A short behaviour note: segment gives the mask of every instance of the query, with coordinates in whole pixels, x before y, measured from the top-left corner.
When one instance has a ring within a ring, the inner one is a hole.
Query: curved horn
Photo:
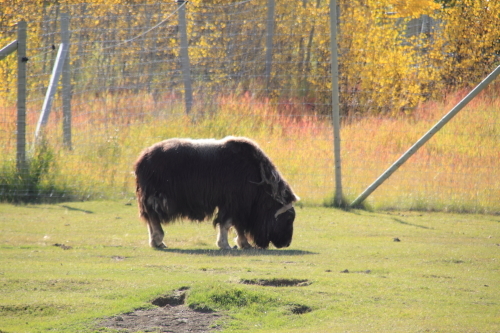
[[[266,182],[266,183],[270,185],[272,189],[272,197],[276,199],[279,199],[277,198],[279,187],[279,182],[280,178],[279,175],[276,170],[272,170],[270,178],[266,178],[263,163],[261,163],[261,173]]]
[[[267,178],[264,165],[261,161],[260,166],[260,171],[262,180],[260,182],[256,183],[257,182],[251,182],[257,185],[262,185],[267,184],[271,186],[272,192],[272,197],[277,200],[281,203],[283,203],[281,199],[278,195],[279,187],[279,183],[281,179],[278,172],[276,170],[272,170],[269,178]]]
[[[263,185],[267,183],[268,184],[270,183],[268,179],[267,179],[265,175],[265,171],[263,166],[261,162],[260,165],[260,171],[262,180],[259,182],[252,182],[251,180],[251,183],[253,183],[257,185]]]
[[[289,209],[293,208],[293,202],[292,202],[288,204],[283,206],[283,207],[278,210],[275,214],[275,218],[276,218],[281,214],[289,210]]]

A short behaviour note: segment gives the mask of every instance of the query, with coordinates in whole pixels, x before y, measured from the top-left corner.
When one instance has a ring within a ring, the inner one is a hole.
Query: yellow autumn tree
[[[425,42],[424,36],[418,35],[409,38],[405,32],[408,24],[412,18],[417,18],[423,15],[434,15],[439,6],[432,1],[411,0],[355,0],[353,1],[341,1],[340,7],[341,13],[339,42],[340,62],[340,74],[341,96],[344,113],[363,112],[375,113],[384,112],[395,113],[402,112],[410,112],[412,108],[428,95],[427,87],[436,79],[435,70],[425,63],[421,44]]]
[[[173,55],[163,47],[174,39],[177,44],[177,31],[166,26],[161,26],[162,30],[155,29],[145,38],[132,39],[145,31],[158,21],[152,21],[153,14],[155,20],[161,20],[163,14],[168,15],[178,6],[174,3],[164,3],[155,1],[135,0],[91,0],[84,3],[76,0],[43,1],[39,0],[0,0],[0,27],[11,27],[1,31],[0,38],[0,45],[5,45],[16,39],[16,23],[24,19],[28,25],[28,74],[37,79],[28,80],[28,91],[31,96],[36,93],[44,94],[60,40],[59,26],[61,12],[70,13],[70,21],[73,32],[70,51],[73,68],[86,69],[73,72],[72,78],[75,85],[86,86],[98,86],[101,91],[117,86],[133,87],[140,90],[150,86],[151,82],[155,82],[156,58],[161,58],[170,67],[177,48],[173,49]],[[9,100],[10,105],[15,100],[16,66],[14,54],[0,64],[0,79],[5,83],[0,93],[0,99]],[[130,72],[131,67],[136,72],[144,74],[139,81]],[[156,50],[149,53],[150,59],[141,58],[146,50]],[[159,46],[156,41],[161,37],[165,38]]]
[[[499,63],[500,45],[500,1],[484,0],[339,0],[339,29],[338,42],[341,104],[343,114],[366,113],[408,113],[423,100],[437,98],[446,90],[477,83]],[[272,70],[269,84],[264,76],[266,65],[266,40],[267,0],[254,0],[246,2],[231,2],[227,0],[192,0],[185,5],[193,86],[207,95],[221,94],[248,90],[275,98],[300,98],[315,106],[314,111],[328,113],[331,94],[330,64],[329,0],[298,0],[293,2],[275,1]],[[133,39],[173,13],[179,4],[154,0],[89,0],[84,3],[79,0],[0,0],[0,47],[15,39],[15,23],[22,19],[28,22],[29,72],[37,79],[28,81],[30,93],[43,93],[56,52],[50,47],[59,43],[58,25],[60,12],[70,12],[73,30],[70,62],[79,70],[72,73],[73,84],[86,91],[85,87],[98,87],[99,92],[121,86],[136,92],[146,89],[182,90],[180,70],[177,14],[170,17],[168,22],[146,33],[144,38]],[[0,62],[0,79],[3,83],[0,98],[15,100],[16,64],[12,57]],[[412,25],[425,23],[422,17],[432,23],[428,28],[412,31]]]
[[[473,86],[477,84],[500,63],[500,1],[484,0],[459,0],[443,2],[442,18],[443,26],[442,37],[446,42],[443,48],[443,52],[449,60],[444,63],[442,78],[448,87],[456,87]]]

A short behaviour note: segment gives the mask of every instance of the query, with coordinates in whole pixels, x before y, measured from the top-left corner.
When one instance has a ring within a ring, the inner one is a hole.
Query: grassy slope
[[[0,331],[10,332],[65,331],[92,331],[97,318],[125,312],[140,307],[148,306],[148,300],[183,286],[191,286],[188,302],[204,302],[214,309],[225,309],[230,316],[224,323],[227,331],[304,332],[334,331],[371,332],[500,332],[500,216],[462,215],[438,213],[376,213],[360,211],[346,212],[323,208],[304,208],[298,210],[294,240],[290,249],[280,250],[227,252],[215,250],[215,232],[210,224],[180,223],[167,227],[167,251],[157,251],[147,248],[147,229],[138,222],[135,204],[127,205],[123,202],[77,202],[54,205],[20,206],[0,204]],[[312,285],[297,287],[265,287],[239,284],[240,279],[258,279],[287,278],[308,279]],[[233,302],[217,303],[209,296],[235,294],[249,301],[242,307]],[[287,310],[290,303],[308,305],[314,311],[301,315],[292,314]],[[71,246],[70,250],[64,250],[55,243]],[[347,268],[351,273],[340,273]],[[402,242],[393,242],[397,236]]]

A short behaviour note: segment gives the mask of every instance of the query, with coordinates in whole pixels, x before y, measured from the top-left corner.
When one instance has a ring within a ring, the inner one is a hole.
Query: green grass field
[[[219,251],[215,245],[215,231],[210,223],[179,223],[166,227],[167,251],[152,250],[147,245],[147,229],[138,221],[136,203],[102,201],[20,206],[0,204],[0,332],[111,332],[96,325],[103,318],[151,306],[150,300],[182,287],[189,287],[186,304],[206,307],[226,314],[218,323],[228,332],[500,332],[500,216],[437,213],[344,211],[325,208],[298,207],[294,238],[291,247],[286,249]],[[277,287],[242,284],[242,280],[300,279],[308,282],[301,286]],[[305,306],[312,311],[298,315],[289,310],[291,305]]]

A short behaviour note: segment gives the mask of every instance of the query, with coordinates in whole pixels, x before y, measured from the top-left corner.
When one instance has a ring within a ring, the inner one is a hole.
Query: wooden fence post
[[[25,21],[20,21],[17,25],[17,56],[18,70],[17,77],[18,75],[17,90],[17,148],[16,165],[18,172],[24,172],[26,168],[26,64],[28,60],[26,55],[27,33],[27,25]]]
[[[71,122],[72,117],[71,110],[71,97],[72,91],[71,86],[70,59],[70,55],[69,18],[69,13],[61,13],[61,41],[63,44],[68,45],[68,51],[64,63],[62,73],[62,97],[63,119],[63,141],[64,147],[70,150],[72,149]]]
[[[337,32],[337,0],[330,0],[330,37],[331,59],[332,94],[332,118],[334,134],[334,149],[335,171],[335,187],[334,206],[344,206],[342,188],[341,165],[341,149],[340,126],[340,115],[338,79],[338,55]]]
[[[266,41],[266,54],[265,58],[266,66],[265,70],[266,84],[266,88],[268,91],[270,87],[271,73],[272,67],[273,45],[274,28],[275,0],[268,0],[267,4],[267,8]]]
[[[180,42],[180,51],[182,71],[185,91],[185,100],[186,114],[189,114],[191,110],[193,102],[192,88],[191,84],[190,65],[188,50],[187,25],[185,15],[185,8],[187,1],[181,0],[175,0],[179,6],[178,17],[179,24]]]

